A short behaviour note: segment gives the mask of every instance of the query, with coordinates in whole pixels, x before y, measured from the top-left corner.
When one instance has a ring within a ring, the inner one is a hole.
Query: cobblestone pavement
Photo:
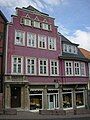
[[[23,112],[24,111],[20,112],[21,111],[17,112],[17,115],[0,115],[0,120],[90,120],[90,114],[76,115],[64,115],[66,116],[58,115],[40,115],[37,111],[37,113],[28,112],[30,111],[26,112],[25,111]]]

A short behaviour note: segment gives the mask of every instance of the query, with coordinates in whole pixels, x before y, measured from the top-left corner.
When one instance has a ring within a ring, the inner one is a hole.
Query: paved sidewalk
[[[23,111],[19,111],[18,110],[17,115],[0,115],[0,120],[61,120],[59,119],[64,120],[70,120],[68,119],[73,120],[74,118],[78,118],[76,119],[79,120],[79,118],[82,120],[82,119],[85,120],[90,120],[90,114],[76,115],[64,115],[66,116],[60,115],[41,115],[37,112],[33,113],[34,112],[25,111],[27,112]],[[89,119],[86,119],[87,118]]]

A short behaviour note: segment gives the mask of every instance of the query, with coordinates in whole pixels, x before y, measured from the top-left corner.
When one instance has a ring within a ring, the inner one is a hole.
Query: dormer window
[[[24,21],[24,25],[31,26],[31,20],[27,18],[25,18]]]
[[[34,21],[34,27],[39,28],[40,28],[40,22],[38,21]]]
[[[68,53],[77,54],[77,47],[73,45],[63,44],[63,52]]]
[[[21,18],[20,20],[21,24],[28,26],[31,26],[32,21],[30,20],[32,19],[26,18]]]
[[[48,27],[48,24],[46,23],[42,23],[42,29],[46,30],[50,29]]]

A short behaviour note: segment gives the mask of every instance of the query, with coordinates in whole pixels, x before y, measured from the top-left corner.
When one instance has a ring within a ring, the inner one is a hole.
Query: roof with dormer
[[[78,51],[77,54],[69,53],[67,53],[63,52],[63,49],[62,51],[62,55],[59,56],[60,58],[68,60],[74,60],[87,61],[87,59],[82,53],[79,48],[78,49],[79,44],[72,43],[72,42],[62,35],[59,36],[61,36],[61,40],[62,46],[64,42],[65,43],[67,44],[76,46]]]

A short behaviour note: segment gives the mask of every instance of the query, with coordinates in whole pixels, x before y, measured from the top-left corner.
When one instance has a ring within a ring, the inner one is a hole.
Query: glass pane
[[[63,108],[68,108],[72,107],[72,98],[71,93],[66,93],[68,94],[63,94]]]
[[[84,105],[84,101],[83,92],[79,93],[76,93],[76,105],[79,106],[83,106]]]

